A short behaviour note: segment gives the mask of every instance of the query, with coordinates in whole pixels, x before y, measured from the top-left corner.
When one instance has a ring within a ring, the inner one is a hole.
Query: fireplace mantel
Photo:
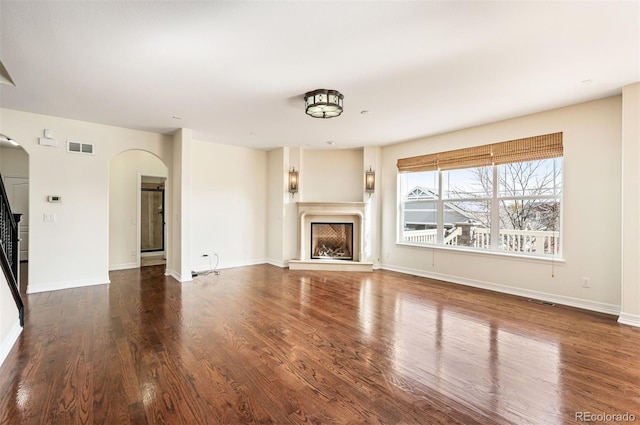
[[[298,214],[298,259],[289,261],[289,268],[296,269],[356,271],[371,271],[373,264],[365,260],[365,226],[367,203],[363,202],[297,202]],[[353,223],[354,232],[353,237],[353,260],[339,260],[311,259],[310,244],[311,222],[346,222]]]

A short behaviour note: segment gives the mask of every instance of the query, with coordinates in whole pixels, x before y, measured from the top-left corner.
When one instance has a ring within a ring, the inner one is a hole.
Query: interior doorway
[[[164,211],[165,197],[164,182],[158,184],[152,183],[143,183],[141,189],[141,252],[164,252],[165,248],[164,231]]]
[[[141,176],[140,199],[140,254],[141,258],[140,263],[141,266],[166,264],[165,247],[165,178],[161,177],[147,176]]]
[[[115,155],[111,160],[109,167],[109,271],[138,268],[152,262],[165,265],[171,263],[172,254],[170,230],[171,226],[171,187],[166,165],[154,154],[141,150],[128,150]],[[143,183],[145,188],[164,190],[166,194],[164,202],[142,213],[142,197],[148,194],[142,191]],[[152,232],[146,240],[143,248],[143,229],[162,229],[160,234]],[[149,219],[149,223],[142,225],[145,219]]]

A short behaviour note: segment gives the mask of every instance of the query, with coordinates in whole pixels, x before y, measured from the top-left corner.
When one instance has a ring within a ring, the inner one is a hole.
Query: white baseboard
[[[113,271],[129,269],[137,268],[140,266],[135,262],[131,263],[125,263],[110,265],[109,267],[109,271]]]
[[[289,263],[289,261],[284,261],[278,260],[269,259],[265,260],[266,263],[277,267],[284,268],[288,267]]]
[[[14,324],[11,328],[9,332],[2,342],[0,346],[0,366],[3,364],[10,351],[17,341],[23,329],[20,325],[18,317]]]
[[[621,312],[619,316],[618,321],[619,323],[631,326],[640,327],[640,315],[638,315],[626,313]]]
[[[218,270],[222,270],[230,268],[242,267],[249,266],[265,264],[269,261],[263,258],[261,259],[249,260],[245,261],[229,262],[224,262],[219,264],[215,269]],[[204,273],[210,271],[208,267],[204,268],[195,270],[196,273]]]
[[[40,284],[35,284],[30,282],[27,288],[27,293],[30,294],[75,288],[83,287],[106,284],[110,283],[109,277],[105,275],[105,277],[89,279],[85,279],[70,281],[49,282]]]
[[[179,282],[182,282],[181,276],[179,273],[172,269],[166,269],[165,272],[165,276],[169,276],[173,278]]]
[[[382,269],[428,278],[440,280],[447,282],[503,293],[550,302],[613,315],[618,315],[620,312],[620,306],[616,305],[581,299],[537,291],[525,289],[487,282],[436,273],[428,272],[422,270],[386,265],[382,265]]]

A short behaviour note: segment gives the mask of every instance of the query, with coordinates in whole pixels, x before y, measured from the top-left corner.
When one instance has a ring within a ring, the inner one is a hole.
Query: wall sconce
[[[375,190],[375,171],[372,170],[371,165],[369,171],[365,171],[365,192],[369,194],[370,197]]]
[[[294,166],[291,171],[289,173],[289,194],[290,192],[292,197],[298,192],[299,182],[299,175],[298,171],[295,170]]]

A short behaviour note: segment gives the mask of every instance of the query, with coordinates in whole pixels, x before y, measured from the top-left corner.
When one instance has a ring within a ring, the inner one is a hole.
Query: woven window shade
[[[559,157],[563,157],[563,132],[549,134],[526,138],[505,142],[493,144],[493,163],[500,164],[538,160]]]
[[[487,166],[494,164],[503,164],[552,158],[563,156],[562,132],[554,133],[492,144],[407,158],[399,159],[397,165],[399,172],[410,172],[459,169]]]

